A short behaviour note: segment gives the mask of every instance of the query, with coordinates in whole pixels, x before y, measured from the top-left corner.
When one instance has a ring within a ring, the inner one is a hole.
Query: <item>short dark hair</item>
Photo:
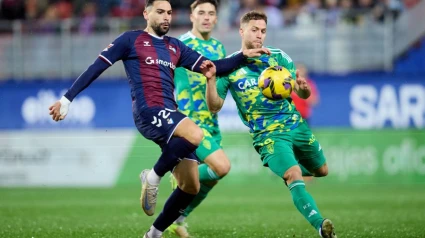
[[[218,10],[218,2],[215,0],[196,0],[190,5],[191,13],[192,13],[196,7],[200,5],[205,3],[209,3],[213,5],[215,8],[217,12]]]
[[[165,1],[170,2],[170,0],[146,0],[145,8],[147,8],[153,5],[154,2],[159,1]]]
[[[247,23],[252,20],[264,20],[267,25],[267,15],[265,13],[257,11],[251,11],[246,13],[241,17],[240,22],[241,25],[245,23]]]

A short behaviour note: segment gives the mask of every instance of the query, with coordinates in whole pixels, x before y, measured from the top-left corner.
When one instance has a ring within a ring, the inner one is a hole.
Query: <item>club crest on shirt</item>
[[[169,48],[170,50],[174,52],[175,55],[176,53],[176,49],[174,47],[170,45]]]

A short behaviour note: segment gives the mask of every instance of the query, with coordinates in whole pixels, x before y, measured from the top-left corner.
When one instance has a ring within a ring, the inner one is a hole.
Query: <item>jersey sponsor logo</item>
[[[149,42],[150,41],[144,41],[143,44],[144,42],[144,46],[151,46]]]
[[[114,44],[110,44],[103,50],[104,52],[108,51],[108,49],[114,46]]]
[[[249,78],[251,79],[245,79],[245,80],[238,83],[238,88],[242,90],[244,90],[248,88],[250,88],[254,86],[258,86],[258,82],[257,79],[253,78]]]
[[[154,64],[155,62],[151,57],[147,57],[145,61],[145,63],[151,65],[149,64]]]
[[[157,64],[162,65],[166,67],[168,67],[174,70],[177,67],[172,63],[174,62],[170,62],[159,59],[153,59],[152,57],[148,57],[145,59],[145,63],[149,65],[153,64]]]

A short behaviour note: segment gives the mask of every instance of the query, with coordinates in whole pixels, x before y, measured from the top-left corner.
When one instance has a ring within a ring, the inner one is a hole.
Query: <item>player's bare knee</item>
[[[204,134],[201,128],[197,127],[196,131],[195,129],[192,136],[194,141],[194,144],[199,145],[203,139],[204,138]]]
[[[314,177],[324,177],[328,175],[328,168],[326,164],[324,165],[315,171],[314,175],[316,176]]]
[[[223,162],[214,168],[214,172],[221,178],[225,176],[229,173],[231,166],[229,161],[225,161],[227,162]]]
[[[194,145],[198,146],[201,142],[204,136],[202,129],[197,126],[196,126],[187,131],[188,132],[186,138],[188,141]]]
[[[215,174],[221,178],[227,175],[231,169],[231,165],[230,161],[225,154],[223,150],[219,149],[221,150],[217,150],[205,158],[204,162],[215,172]]]
[[[290,168],[284,173],[283,178],[286,182],[288,184],[292,183],[294,181],[299,180],[303,180],[302,175],[302,174],[301,170],[299,166],[293,166]]]
[[[204,135],[202,129],[198,126],[192,121],[188,119],[182,122],[176,129],[174,133],[174,136],[176,136],[184,138],[192,144],[198,146],[201,142],[203,138]]]

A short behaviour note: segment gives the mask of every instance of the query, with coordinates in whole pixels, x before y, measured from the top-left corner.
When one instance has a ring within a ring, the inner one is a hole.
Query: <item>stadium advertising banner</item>
[[[369,129],[394,128],[398,129],[417,128],[425,128],[425,79],[419,77],[407,76],[390,77],[379,75],[354,76],[344,77],[317,76],[313,78],[316,82],[320,96],[320,104],[314,108],[311,123],[312,127]],[[130,90],[126,80],[104,80],[95,82],[75,99],[66,120],[60,123],[53,122],[48,114],[48,107],[56,100],[62,96],[67,88],[71,85],[73,81],[9,81],[0,83],[0,130],[33,129],[88,128],[134,128],[131,107]],[[246,127],[241,123],[236,111],[236,105],[229,95],[220,113],[220,125],[223,131],[246,131]]]
[[[145,139],[132,129],[105,130],[96,129],[61,133],[55,132],[23,131],[0,132],[0,186],[105,186],[139,184],[138,175],[143,169],[151,168],[159,156],[160,150],[155,144]],[[321,144],[328,162],[330,172],[328,177],[319,180],[326,183],[367,183],[394,184],[425,183],[425,138],[422,132],[417,130],[388,130],[372,131],[334,130],[315,130],[315,135]],[[228,133],[223,133],[223,141],[224,149],[232,164],[231,173],[226,177],[226,181],[237,183],[250,182],[262,182],[266,180],[277,179],[268,169],[262,166],[259,156],[251,145],[252,140],[247,133]]]
[[[1,115],[0,120],[0,129],[12,130],[31,129],[98,128],[113,128],[134,127],[131,111],[131,102],[129,86],[125,80],[103,81],[95,82],[75,99],[71,105],[69,113],[64,121],[60,123],[54,122],[49,114],[48,108],[65,93],[67,89],[72,83],[72,81],[51,81],[8,81],[4,83],[0,83],[0,92],[1,97],[0,104]]]
[[[402,75],[400,76],[390,76],[378,74],[379,75],[364,75],[345,77],[319,76],[312,78],[316,81],[320,95],[320,103],[314,110],[314,114],[311,121],[313,127],[349,127],[357,129],[370,129],[393,128],[399,129],[414,128],[425,128],[425,78],[417,76]]]
[[[314,133],[325,153],[330,171],[328,177],[319,179],[323,183],[353,183],[360,184],[365,183],[398,184],[425,183],[425,137],[421,131],[415,130],[389,130],[357,131],[346,129],[319,129]],[[247,133],[223,133],[223,140],[224,150],[231,161],[232,166],[231,171],[226,177],[227,182],[244,182],[255,183],[278,178],[270,172],[268,168],[263,167],[259,156],[252,146],[252,140]],[[129,153],[119,179],[117,180],[118,184],[126,184],[139,183],[134,175],[140,173],[141,169],[151,167],[159,155],[159,148],[138,135],[135,139],[134,145]]]
[[[0,186],[110,186],[114,185],[132,145],[134,134],[132,130],[119,130],[107,131],[103,130],[81,131],[72,131],[68,130],[63,132],[19,131],[0,132]]]
[[[96,81],[75,99],[66,120],[59,123],[53,122],[48,114],[48,107],[63,94],[72,82],[54,81],[8,81],[0,83],[0,186],[112,186],[116,184],[128,184],[139,183],[137,176],[143,168],[151,168],[158,157],[160,152],[156,145],[142,138],[135,129],[132,117],[129,88],[125,80],[105,81]],[[328,161],[330,172],[328,177],[319,181],[334,183],[424,183],[425,172],[425,80],[417,78],[394,77],[396,78],[356,76],[335,78],[318,76],[315,78],[320,94],[320,104],[315,108],[312,120],[312,128],[323,149]],[[252,147],[252,142],[247,129],[240,121],[234,101],[229,96],[220,114],[220,124],[223,134],[223,143],[225,151],[232,162],[232,170],[228,177],[228,181],[264,181],[261,179],[276,179],[267,169],[262,167],[259,156]]]

